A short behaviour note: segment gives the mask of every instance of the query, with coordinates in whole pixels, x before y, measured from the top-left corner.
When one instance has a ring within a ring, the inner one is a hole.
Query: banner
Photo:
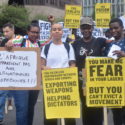
[[[36,48],[15,48],[11,51],[6,51],[6,49],[4,48],[0,48],[0,90],[3,89],[7,90],[7,89],[11,90],[26,89],[26,90],[31,89],[41,89],[40,87],[41,83],[40,68],[40,49]]]
[[[45,105],[46,117],[47,119],[56,118],[80,118],[80,104],[78,84],[78,77],[77,68],[66,68],[62,69],[61,69],[43,70],[42,73],[43,86],[44,92],[44,99]]]
[[[111,9],[110,8],[111,4],[109,3],[97,3],[95,7],[95,17],[96,21],[95,19],[96,25],[96,27],[99,28],[108,28],[109,27],[109,23],[111,18]]]
[[[86,82],[87,96],[87,106],[91,107],[110,106],[124,106],[125,104],[125,99],[124,101],[125,95],[125,74],[125,58],[119,59],[120,60],[115,60],[111,58],[97,57],[99,58],[87,58],[86,61],[87,79],[86,78],[87,84]]]
[[[82,7],[77,5],[66,5],[65,8],[65,14],[64,27],[67,28],[79,28],[80,26],[80,20]]]

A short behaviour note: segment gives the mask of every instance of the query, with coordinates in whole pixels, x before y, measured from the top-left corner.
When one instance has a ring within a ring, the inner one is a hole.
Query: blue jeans
[[[15,105],[16,109],[16,125],[27,125],[28,123],[28,101],[29,91],[27,90],[12,90],[10,91],[12,95],[14,98]]]
[[[4,90],[0,90],[0,120],[3,120],[4,116],[5,103],[8,92],[9,91]]]

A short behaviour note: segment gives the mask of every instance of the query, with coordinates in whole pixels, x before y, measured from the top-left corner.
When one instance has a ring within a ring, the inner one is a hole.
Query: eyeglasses
[[[39,34],[41,32],[29,31],[34,34]]]

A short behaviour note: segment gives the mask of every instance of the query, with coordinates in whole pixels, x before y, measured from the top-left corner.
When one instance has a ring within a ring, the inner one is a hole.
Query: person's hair
[[[53,25],[58,24],[60,25],[63,30],[63,26],[59,23],[53,23],[51,26],[51,31],[53,26]]]
[[[39,25],[36,23],[31,23],[29,26],[28,24],[27,31],[30,31],[32,27],[38,27],[40,29]]]
[[[32,19],[31,24],[35,24],[34,23],[38,25],[39,25],[39,21],[37,20],[33,20]]]
[[[3,25],[3,28],[9,27],[11,29],[15,30],[15,28],[13,24],[11,23],[7,23]]]
[[[122,20],[118,18],[114,18],[109,22],[109,26],[112,24],[110,23],[115,23],[116,22],[122,27],[124,27],[123,24]]]

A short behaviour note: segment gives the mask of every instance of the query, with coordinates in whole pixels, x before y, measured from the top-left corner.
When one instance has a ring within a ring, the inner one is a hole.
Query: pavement
[[[43,101],[41,100],[43,100],[41,92],[39,94],[39,99],[38,97],[37,103],[35,107],[35,111],[33,125],[43,125],[44,124],[43,121]],[[8,111],[8,112],[9,113],[5,114],[4,123],[3,125],[16,125],[16,119],[15,110],[15,106],[14,109],[12,111]],[[105,125],[115,125],[113,123],[111,110],[109,110],[108,113],[108,124]],[[76,119],[76,125],[82,125],[82,123],[81,119]]]

